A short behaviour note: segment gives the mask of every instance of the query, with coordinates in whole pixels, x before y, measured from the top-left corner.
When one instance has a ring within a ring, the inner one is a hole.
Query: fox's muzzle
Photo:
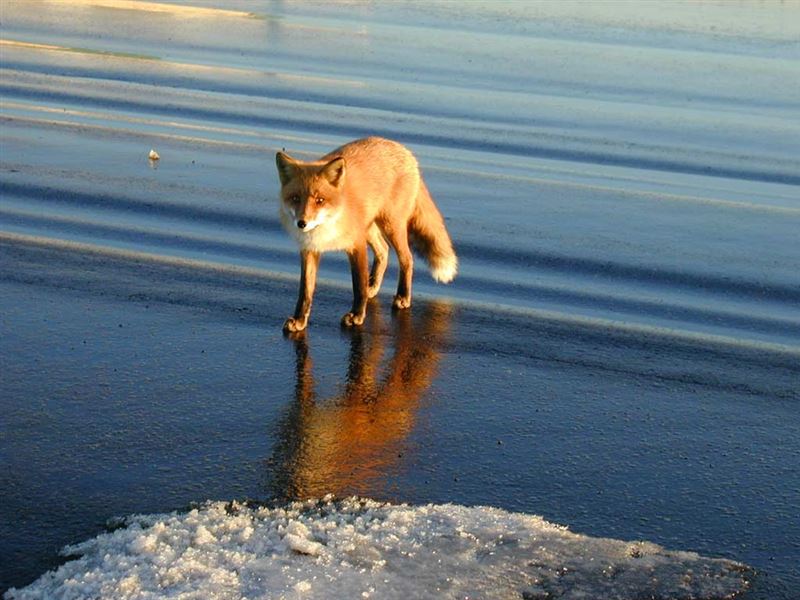
[[[307,225],[307,223],[306,221],[301,219],[297,221],[297,227],[302,230],[303,228],[304,230]]]

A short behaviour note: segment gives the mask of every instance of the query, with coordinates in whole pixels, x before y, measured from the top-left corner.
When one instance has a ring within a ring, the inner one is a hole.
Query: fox
[[[411,307],[413,265],[412,246],[427,262],[434,281],[450,283],[457,274],[458,260],[441,213],[435,204],[423,179],[415,155],[401,143],[380,137],[368,137],[350,142],[313,161],[308,162],[294,159],[282,150],[275,155],[280,184],[280,219],[283,227],[299,246],[301,262],[299,294],[293,315],[285,320],[283,332],[292,333],[305,330],[309,320],[318,269],[322,253],[332,251],[345,251],[350,262],[353,294],[352,308],[340,318],[342,327],[355,327],[364,324],[368,300],[378,295],[388,263],[389,245],[393,247],[399,263],[399,278],[392,308],[399,310]],[[369,266],[368,246],[375,256],[370,270]]]

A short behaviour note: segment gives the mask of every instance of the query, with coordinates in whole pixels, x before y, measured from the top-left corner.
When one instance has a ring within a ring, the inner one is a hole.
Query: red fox
[[[422,178],[414,155],[403,145],[387,139],[371,137],[351,142],[312,162],[299,161],[282,152],[277,153],[276,160],[281,186],[280,218],[287,232],[298,241],[301,257],[300,289],[294,315],[286,320],[283,331],[296,332],[305,330],[309,318],[320,257],[324,251],[345,250],[350,262],[354,297],[351,311],[342,316],[341,324],[347,327],[361,325],[365,319],[367,300],[378,293],[388,262],[388,242],[395,249],[399,264],[399,280],[393,306],[399,310],[411,306],[413,261],[408,242],[428,261],[433,279],[446,283],[452,281],[457,271],[457,259],[442,216],[434,203]],[[371,272],[368,267],[367,244],[375,254]]]

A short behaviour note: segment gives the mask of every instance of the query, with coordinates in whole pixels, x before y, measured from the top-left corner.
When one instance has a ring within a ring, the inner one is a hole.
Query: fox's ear
[[[343,157],[337,157],[326,164],[323,168],[321,172],[323,176],[329,183],[335,187],[339,187],[343,183],[345,172],[345,161]]]
[[[294,176],[296,172],[297,161],[283,152],[278,152],[276,155],[276,163],[279,176],[282,185],[284,185],[290,181]]]

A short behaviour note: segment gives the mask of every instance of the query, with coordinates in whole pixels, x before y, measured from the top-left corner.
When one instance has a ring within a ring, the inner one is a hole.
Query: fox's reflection
[[[330,492],[337,495],[374,494],[386,485],[387,480],[402,459],[404,441],[413,428],[420,401],[436,375],[443,339],[449,328],[451,313],[450,305],[434,303],[421,304],[412,311],[402,311],[393,316],[389,333],[380,330],[386,326],[379,310],[375,310],[362,329],[349,332],[350,342],[349,362],[342,392],[330,398],[318,398],[316,390],[311,349],[304,334],[294,340],[296,355],[296,400],[283,432],[282,465],[278,466],[282,481],[274,481],[283,488],[277,494],[292,498],[320,497]],[[384,360],[386,346],[394,346],[391,358]]]

